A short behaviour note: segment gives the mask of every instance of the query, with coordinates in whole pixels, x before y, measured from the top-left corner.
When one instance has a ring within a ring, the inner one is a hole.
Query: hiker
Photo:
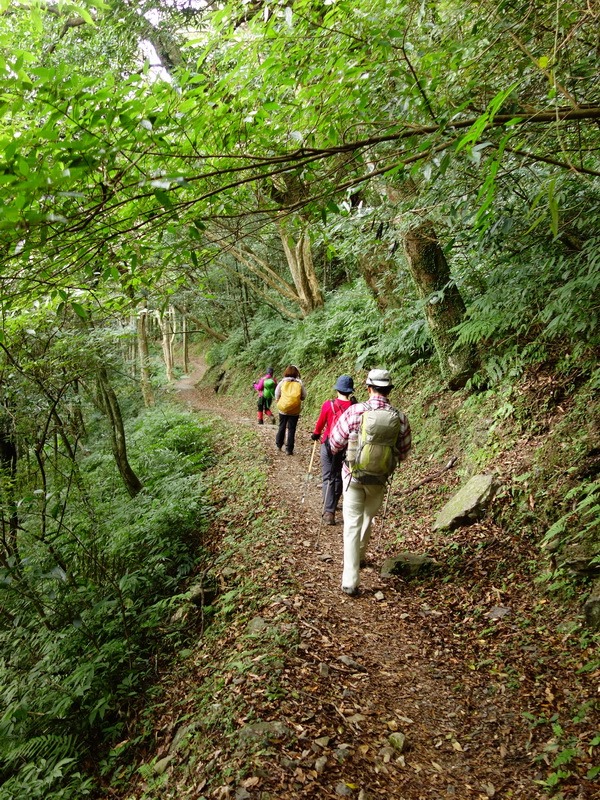
[[[338,452],[334,455],[331,451],[329,443],[329,436],[332,429],[339,418],[356,400],[351,397],[354,391],[353,377],[346,375],[340,375],[334,387],[337,394],[336,399],[325,401],[321,408],[320,414],[311,437],[314,442],[321,440],[320,455],[322,478],[323,501],[322,518],[326,525],[335,525],[335,513],[338,502],[342,494],[342,467],[345,456],[345,450]]]
[[[259,394],[257,406],[258,410],[258,425],[264,424],[263,416],[266,415],[274,424],[275,420],[271,410],[271,406],[275,393],[277,381],[274,377],[274,370],[270,366],[263,377],[253,384],[253,387]]]
[[[351,596],[358,594],[359,569],[363,565],[370,537],[373,518],[382,506],[386,485],[398,463],[406,458],[411,446],[411,435],[409,422],[405,414],[392,406],[387,398],[393,387],[388,370],[374,369],[368,373],[366,381],[369,397],[367,401],[353,405],[340,417],[330,434],[329,441],[331,452],[335,454],[347,449],[347,454],[343,469],[343,483],[344,558],[342,581],[342,591]]]
[[[275,396],[279,413],[279,425],[276,437],[276,446],[281,452],[285,439],[286,455],[293,455],[296,429],[301,409],[301,405],[306,396],[306,391],[300,379],[300,373],[296,365],[290,365],[286,368],[282,380],[276,385]]]

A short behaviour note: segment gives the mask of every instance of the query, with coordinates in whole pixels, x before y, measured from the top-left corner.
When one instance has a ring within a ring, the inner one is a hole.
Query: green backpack
[[[352,478],[360,483],[384,485],[393,473],[398,463],[395,448],[403,423],[403,415],[396,409],[390,406],[368,409],[362,416],[361,427],[358,439],[355,459],[351,467]]]
[[[268,400],[273,400],[275,393],[276,383],[273,378],[269,377],[264,380],[263,385],[263,397]]]

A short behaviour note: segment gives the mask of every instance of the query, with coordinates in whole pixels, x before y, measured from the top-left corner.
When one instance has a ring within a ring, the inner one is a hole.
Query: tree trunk
[[[227,340],[227,335],[215,330],[197,317],[185,311],[186,318],[210,337],[223,342]],[[175,306],[182,315],[184,314],[181,307]]]
[[[15,496],[15,481],[17,472],[18,454],[13,425],[10,415],[3,407],[0,411],[0,481],[2,505],[8,510],[8,520],[2,512],[2,528],[3,550],[7,558],[15,553],[17,532],[19,525],[19,521]]]
[[[279,295],[290,300],[302,308],[302,303],[297,290],[285,280],[279,276],[275,270],[271,268],[269,264],[250,250],[244,250],[229,243],[227,238],[210,233],[204,233],[208,239],[221,248],[224,253],[229,253],[250,272],[259,278],[262,283],[274,290]],[[225,258],[221,263],[224,268],[236,276],[238,280],[250,287],[252,291],[265,299],[267,303],[277,310],[285,317],[289,319],[297,319],[298,315],[290,311],[284,306],[269,296],[246,276],[236,268],[231,268]]]
[[[165,365],[166,375],[167,380],[170,384],[174,379],[173,368],[172,336],[171,329],[171,321],[170,310],[165,313],[161,313],[157,312],[157,320],[159,324],[161,333],[163,357]]]
[[[188,375],[190,366],[189,357],[189,337],[187,329],[187,317],[184,312],[182,315],[182,366],[184,374]]]
[[[111,443],[116,463],[128,493],[133,498],[143,489],[143,485],[129,464],[127,453],[125,432],[120,407],[115,393],[110,384],[106,368],[99,368],[98,373],[98,382],[100,394],[102,398],[104,409],[110,421]]]
[[[86,433],[85,423],[79,399],[79,381],[77,378],[73,383],[73,393],[76,399],[76,401],[69,406],[69,413],[71,421],[71,428],[73,429],[76,439],[83,437]]]
[[[147,310],[144,306],[140,311],[137,318],[137,329],[138,351],[140,366],[140,380],[144,406],[148,408],[154,405],[154,398],[151,383],[149,364],[149,352],[147,326]]]
[[[170,322],[171,335],[169,341],[169,349],[171,360],[171,368],[174,369],[175,361],[175,344],[177,336],[177,312],[173,306],[169,306],[168,313],[168,318]]]
[[[300,233],[295,242],[290,227],[285,223],[289,218],[286,211],[276,214],[275,218],[301,309],[305,315],[317,308],[323,306],[323,298],[320,285],[315,271],[309,232],[309,221],[300,214],[295,218],[298,224],[296,228]],[[270,189],[271,198],[280,204],[282,208],[290,209],[294,205],[301,204],[308,196],[308,189],[300,177],[294,174],[287,174],[273,179]]]
[[[286,230],[283,224],[279,222],[278,226],[283,247],[302,311],[305,315],[324,304],[320,286],[314,267],[310,238],[306,226],[295,243],[293,237]]]
[[[476,351],[471,345],[455,349],[456,335],[450,330],[462,321],[466,309],[461,296],[452,278],[447,261],[440,246],[432,223],[428,221],[414,228],[407,233],[404,240],[404,246],[410,273],[415,283],[420,297],[426,302],[425,311],[435,348],[438,355],[443,378],[451,389],[462,388],[477,369]]]
[[[127,362],[130,367],[130,373],[133,380],[137,380],[138,347],[136,340],[137,337],[129,336],[128,339],[129,345]],[[136,331],[137,320],[136,315],[131,315],[129,322],[129,331]]]

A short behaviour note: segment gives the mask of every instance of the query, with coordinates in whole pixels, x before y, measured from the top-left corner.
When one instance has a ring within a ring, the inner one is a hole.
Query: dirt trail
[[[519,666],[494,676],[480,666],[489,654],[486,641],[479,638],[460,600],[470,585],[447,592],[442,577],[415,583],[379,578],[379,567],[389,552],[432,545],[423,531],[427,497],[405,509],[398,499],[388,511],[389,520],[376,519],[368,566],[362,571],[360,596],[351,599],[341,592],[342,541],[341,510],[336,527],[320,525],[321,498],[318,458],[315,462],[315,480],[306,480],[312,445],[309,434],[312,419],[300,418],[295,455],[290,458],[274,448],[275,425],[256,426],[256,420],[240,411],[231,399],[195,387],[204,370],[200,363],[193,374],[177,384],[178,397],[191,408],[221,415],[235,425],[254,428],[269,470],[271,503],[288,510],[288,522],[282,534],[282,560],[295,575],[299,592],[289,610],[296,615],[303,642],[286,667],[290,696],[280,704],[278,718],[294,731],[299,743],[294,751],[285,746],[280,757],[261,773],[260,790],[251,783],[231,798],[352,797],[362,799],[381,797],[415,800],[423,798],[507,798],[529,800],[546,796],[535,782],[539,774],[527,749],[532,737],[517,705],[525,694],[530,704],[537,691],[537,677]],[[396,731],[407,735],[404,751],[394,750],[388,737]],[[393,546],[399,525],[403,528],[407,547]],[[498,592],[490,578],[477,597],[489,599],[490,587]],[[493,546],[510,548],[497,531]],[[473,566],[473,580],[481,579],[480,566]],[[504,629],[508,638],[516,636],[516,626]],[[489,538],[489,530],[471,534]],[[301,697],[301,703],[289,700],[293,693]],[[582,787],[580,794],[566,796],[590,797]],[[527,600],[512,598],[513,605]]]

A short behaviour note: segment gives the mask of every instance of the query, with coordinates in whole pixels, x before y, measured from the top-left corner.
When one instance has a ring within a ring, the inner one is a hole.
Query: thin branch
[[[508,34],[522,51],[531,61],[542,72],[552,86],[553,86],[557,89],[572,103],[574,108],[578,110],[579,106],[573,95],[564,87],[558,82],[555,75],[545,68],[540,66],[539,61],[533,56],[525,45],[513,32],[509,30]]]
[[[406,489],[394,493],[394,496],[399,496],[409,494],[415,491],[425,485],[435,480],[454,466],[458,459],[458,456],[453,456],[441,470],[428,477]]]
[[[564,162],[545,156],[540,156],[520,149],[505,147],[505,151],[518,155],[533,161],[547,163],[574,172],[600,177],[600,172],[583,167],[578,167],[571,163]]]

